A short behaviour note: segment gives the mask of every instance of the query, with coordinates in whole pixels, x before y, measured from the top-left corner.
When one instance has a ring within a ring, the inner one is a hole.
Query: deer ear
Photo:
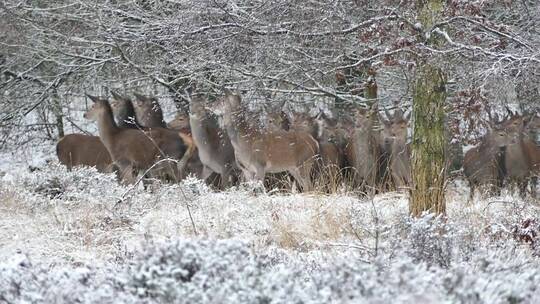
[[[233,95],[233,92],[229,89],[224,87],[223,90],[224,94],[227,95]]]
[[[89,97],[93,102],[95,102],[99,101],[99,98],[95,96],[88,94],[86,94],[88,98]]]

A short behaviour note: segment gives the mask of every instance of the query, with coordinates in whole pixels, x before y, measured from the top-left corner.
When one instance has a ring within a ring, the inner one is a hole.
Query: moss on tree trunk
[[[426,211],[440,214],[445,212],[445,200],[446,162],[444,120],[445,115],[444,106],[446,96],[445,77],[441,69],[435,66],[426,63],[419,67],[415,84],[413,102],[414,124],[412,146],[412,182],[409,208],[412,215],[417,216]]]

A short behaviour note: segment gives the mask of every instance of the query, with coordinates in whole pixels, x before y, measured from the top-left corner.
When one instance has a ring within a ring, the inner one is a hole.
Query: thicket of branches
[[[374,76],[378,82],[380,104],[410,103],[416,65],[429,58],[444,68],[449,80],[448,114],[456,121],[467,122],[453,126],[475,131],[486,108],[509,104],[527,111],[537,111],[539,103],[540,63],[540,3],[535,0],[448,0],[441,21],[430,29],[422,29],[416,11],[419,1],[403,0],[304,1],[300,0],[172,0],[162,1],[140,0],[7,0],[0,3],[0,123],[4,130],[2,142],[8,141],[10,131],[65,123],[66,110],[73,101],[87,93],[108,95],[108,89],[115,88],[128,93],[155,85],[163,97],[171,97],[183,111],[190,88],[216,95],[225,86],[244,90],[246,100],[273,107],[286,103],[295,107],[332,109],[334,104],[364,104],[363,89],[368,77]],[[435,46],[425,42],[434,35],[440,40]],[[35,116],[30,123],[26,118],[30,112]]]

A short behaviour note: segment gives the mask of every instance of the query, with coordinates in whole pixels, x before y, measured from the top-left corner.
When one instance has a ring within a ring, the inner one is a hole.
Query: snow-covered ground
[[[247,186],[216,193],[197,180],[189,179],[178,185],[160,185],[149,190],[119,186],[112,175],[102,175],[87,167],[68,172],[56,162],[53,146],[43,146],[26,153],[19,151],[0,153],[0,303],[169,303],[540,303],[540,216],[540,208],[534,200],[523,201],[511,195],[480,199],[471,204],[465,203],[469,191],[457,181],[448,189],[447,219],[429,216],[414,220],[408,217],[407,196],[399,193],[386,193],[372,198],[358,198],[353,195],[287,194],[255,194]]]

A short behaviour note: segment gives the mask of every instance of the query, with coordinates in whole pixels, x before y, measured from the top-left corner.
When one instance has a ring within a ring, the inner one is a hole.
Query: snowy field
[[[26,153],[20,151],[4,152],[0,155],[0,303],[343,303],[540,303],[540,236],[539,205],[532,199],[523,201],[511,195],[480,199],[469,205],[465,202],[469,191],[460,181],[453,183],[448,190],[448,219],[428,217],[413,220],[408,217],[407,196],[399,193],[388,193],[369,199],[343,193],[339,195],[304,194],[255,194],[247,186],[216,193],[197,180],[189,179],[178,185],[155,186],[151,191],[118,186],[112,175],[104,175],[87,168],[68,172],[55,161],[54,146],[45,146]]]

